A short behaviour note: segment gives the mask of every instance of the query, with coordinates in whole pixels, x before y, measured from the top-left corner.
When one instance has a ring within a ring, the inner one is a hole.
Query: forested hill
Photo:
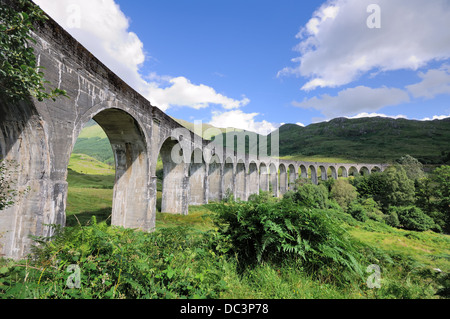
[[[345,158],[358,161],[387,162],[397,159],[408,154],[418,159],[425,164],[442,164],[450,162],[450,118],[442,120],[422,121],[376,117],[355,119],[337,118],[330,121],[314,124],[304,127],[290,124],[284,125],[279,129],[280,139],[280,156],[317,156]]]
[[[304,127],[292,124],[287,124],[280,127],[280,156],[302,160],[300,159],[323,158],[339,160],[343,159],[354,162],[391,162],[407,154],[419,159],[423,164],[450,164],[450,119],[430,121],[416,121],[412,120],[383,118],[378,117],[355,119],[338,118],[330,121],[314,124]],[[74,153],[86,154],[104,162],[112,164],[114,160],[109,142],[106,136],[97,124],[92,121],[81,134],[75,148]],[[242,132],[235,131],[231,134],[242,134]]]

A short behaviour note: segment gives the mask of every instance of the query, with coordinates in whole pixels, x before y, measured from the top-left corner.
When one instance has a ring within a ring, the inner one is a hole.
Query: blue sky
[[[338,117],[388,116],[422,120],[450,117],[450,3],[446,0],[348,0],[312,1],[286,0],[278,1],[256,0],[34,0],[51,16],[109,67],[144,96],[171,116],[190,121],[200,121],[222,127],[231,126],[266,134],[285,123],[305,125]]]

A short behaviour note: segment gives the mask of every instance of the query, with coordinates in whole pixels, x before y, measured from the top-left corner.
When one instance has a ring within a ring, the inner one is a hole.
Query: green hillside
[[[450,119],[430,121],[418,121],[402,119],[378,118],[368,118],[354,119],[339,118],[326,122],[314,124],[305,127],[294,125],[284,125],[279,129],[280,139],[280,156],[316,156],[345,158],[353,161],[376,162],[389,162],[408,154],[418,159],[425,164],[442,164],[449,161],[450,143]]]
[[[304,127],[292,124],[283,125],[279,130],[279,156],[286,159],[325,162],[391,162],[407,154],[419,159],[422,163],[431,165],[450,163],[450,119],[430,121],[418,121],[402,119],[378,118],[368,118],[354,119],[338,118],[330,121],[314,124]],[[74,149],[74,153],[81,154],[86,154],[102,162],[112,165],[114,160],[109,140],[101,128],[93,122],[88,124],[79,137]],[[192,131],[194,124],[181,120],[176,120],[181,124]],[[207,131],[211,126],[203,125],[204,138],[213,138]],[[257,135],[259,139],[266,138],[268,142],[269,152],[271,138]],[[236,130],[232,135],[249,134],[242,131]],[[223,142],[227,140],[227,135],[222,128]],[[238,144],[245,140],[241,137],[236,140]],[[254,147],[249,153],[256,153]]]

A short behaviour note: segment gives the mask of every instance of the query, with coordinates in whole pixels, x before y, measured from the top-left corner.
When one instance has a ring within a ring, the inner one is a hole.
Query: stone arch
[[[281,163],[279,166],[279,191],[281,195],[285,194],[287,192],[288,188],[288,174],[287,169],[285,164]]]
[[[237,162],[236,169],[236,198],[245,201],[247,200],[246,187],[246,172],[245,163],[241,160]]]
[[[46,236],[52,236],[52,228],[44,225],[53,224],[65,225],[65,199],[67,195],[67,184],[65,180],[65,170],[61,173],[57,171],[53,172],[51,157],[51,146],[49,142],[48,130],[40,119],[38,112],[33,104],[28,102],[12,103],[0,95],[0,160],[4,160],[8,171],[12,170],[14,186],[17,191],[29,190],[19,197],[14,199],[15,204],[0,211],[0,255],[15,259],[20,258],[29,251],[34,242],[29,235]],[[19,165],[15,170],[14,165]]]
[[[317,185],[318,183],[317,171],[315,166],[310,164],[309,169],[311,173],[311,179],[312,183]]]
[[[222,167],[220,159],[217,155],[213,155],[208,165],[208,202],[213,201],[220,201],[222,198],[222,173],[221,169]]]
[[[193,152],[191,157],[191,161],[189,167],[189,205],[201,205],[206,204],[206,191],[205,193],[206,185],[206,166],[202,150],[199,148],[195,148]]]
[[[185,155],[180,142],[172,137],[165,140],[160,149],[160,153],[163,164],[162,198],[161,205],[161,212],[165,213],[180,214],[187,215],[188,211],[187,192],[189,183],[188,179],[189,179],[184,158]]]
[[[227,195],[231,195],[235,196],[235,191],[234,170],[234,165],[233,161],[229,156],[225,161],[223,167],[223,198],[227,196]]]
[[[288,190],[294,190],[295,188],[295,184],[297,177],[295,166],[292,164],[291,163],[288,167]]]
[[[351,166],[348,171],[348,175],[351,176],[357,176],[359,175],[359,171],[358,170],[355,166]]]
[[[321,173],[320,176],[322,181],[324,181],[328,180],[327,166],[326,168],[324,165],[320,165],[319,168]]]
[[[150,229],[152,223],[149,202],[148,190],[150,171],[150,162],[148,154],[147,140],[141,126],[131,114],[120,109],[114,108],[102,110],[93,116],[93,120],[98,123],[108,137],[114,154],[116,174],[113,199],[111,224],[128,228]]]
[[[249,195],[255,194],[259,194],[259,180],[258,167],[257,165],[253,160],[249,165],[248,181],[248,185]]]
[[[375,173],[379,173],[381,172],[381,168],[377,166],[375,166],[371,168],[371,174]]]
[[[304,165],[300,165],[299,172],[300,178],[303,179],[307,179],[308,177],[308,168]]]
[[[260,179],[260,187],[261,191],[265,192],[269,191],[269,173],[267,165],[264,163],[260,163],[260,173],[259,171]]]
[[[363,176],[366,175],[370,175],[370,171],[366,166],[362,166],[359,171],[359,174]]]
[[[335,180],[339,179],[338,178],[338,171],[337,171],[335,166],[329,166],[328,171],[330,173],[329,177],[330,176]]]
[[[348,178],[348,171],[346,167],[344,166],[340,166],[338,169],[338,176],[340,176],[344,178]]]
[[[269,181],[270,185],[269,189],[272,188],[272,193],[274,197],[278,197],[279,190],[278,175],[278,170],[277,166],[273,163],[272,162],[269,166]]]

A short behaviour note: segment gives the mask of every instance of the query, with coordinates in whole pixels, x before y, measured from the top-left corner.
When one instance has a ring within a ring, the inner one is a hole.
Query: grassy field
[[[337,287],[332,284],[317,281],[294,269],[283,267],[276,269],[268,265],[260,265],[241,274],[237,273],[233,262],[223,264],[223,279],[231,288],[222,293],[221,298],[232,299],[286,298],[322,299],[399,298],[433,298],[432,280],[426,278],[433,277],[436,269],[450,273],[450,236],[429,232],[422,233],[397,229],[371,220],[363,224],[349,217],[345,217],[345,228],[354,239],[369,245],[393,258],[388,269],[382,269],[382,282],[384,289],[372,290],[364,288],[364,282],[359,286]],[[114,175],[108,174],[108,168],[88,157],[73,155],[69,173],[69,189],[67,213],[68,226],[73,226],[80,222],[84,226],[93,216],[100,222],[110,222]],[[189,207],[189,216],[156,213],[156,229],[185,227],[194,231],[204,232],[214,227],[211,217],[214,212],[211,205]],[[84,174],[88,163],[93,164],[89,172],[95,175]],[[429,272],[429,276],[421,277],[423,272]]]

